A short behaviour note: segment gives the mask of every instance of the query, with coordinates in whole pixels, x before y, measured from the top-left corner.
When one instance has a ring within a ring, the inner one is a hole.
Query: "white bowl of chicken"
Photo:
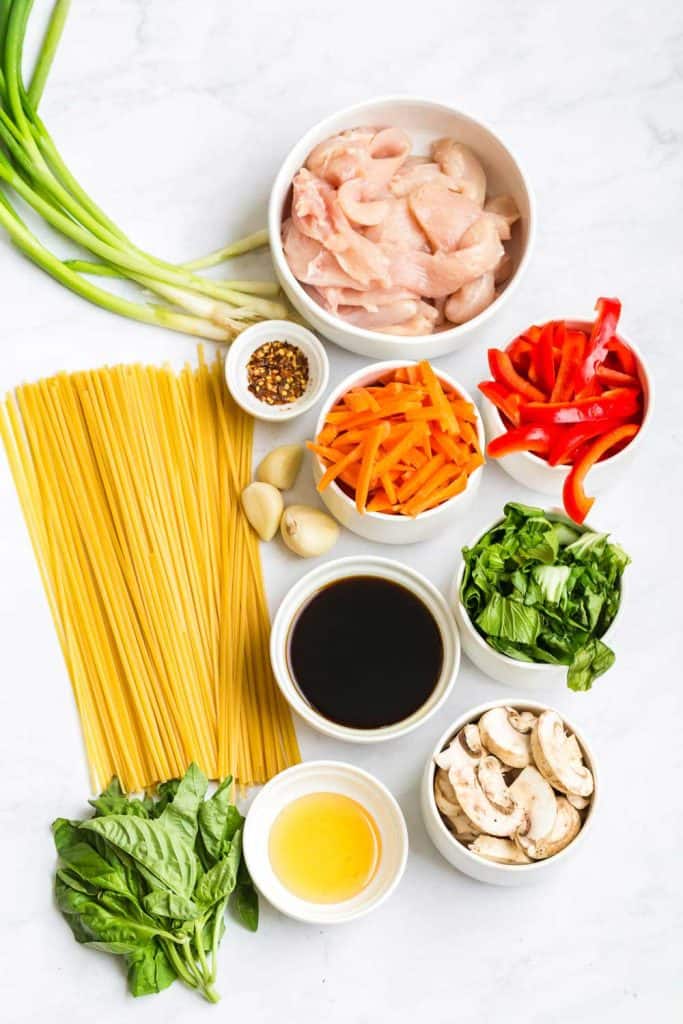
[[[483,704],[464,713],[441,736],[426,767],[422,780],[421,807],[426,830],[438,850],[451,865],[478,881],[511,887],[540,881],[578,851],[594,821],[599,787],[595,759],[580,729],[547,705],[532,701],[517,699]]]
[[[292,305],[316,330],[342,347],[372,359],[437,358],[464,346],[511,296],[529,262],[535,233],[534,201],[530,185],[516,158],[491,129],[451,107],[411,97],[390,97],[371,100],[332,115],[310,129],[288,154],[275,180],[270,196],[268,220],[272,257],[277,275]]]

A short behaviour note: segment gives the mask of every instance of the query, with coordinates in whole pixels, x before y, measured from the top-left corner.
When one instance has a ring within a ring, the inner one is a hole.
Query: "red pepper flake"
[[[248,388],[258,399],[270,405],[278,405],[292,403],[302,396],[307,388],[309,380],[309,366],[307,357],[298,347],[288,342],[276,340],[263,344],[253,352],[247,365]]]

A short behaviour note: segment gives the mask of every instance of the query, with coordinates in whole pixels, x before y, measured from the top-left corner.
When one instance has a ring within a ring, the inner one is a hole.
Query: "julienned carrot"
[[[428,362],[396,369],[375,383],[355,388],[341,397],[330,411],[316,441],[307,445],[326,468],[317,488],[322,491],[335,480],[353,495],[357,510],[414,516],[447,500],[466,487],[468,476],[483,463],[476,428],[476,410],[459,393],[439,380]]]
[[[387,436],[390,430],[389,424],[385,421],[370,430],[363,446],[363,453],[356,491],[356,506],[361,515],[366,506],[370,482],[373,477],[377,455],[381,443]]]

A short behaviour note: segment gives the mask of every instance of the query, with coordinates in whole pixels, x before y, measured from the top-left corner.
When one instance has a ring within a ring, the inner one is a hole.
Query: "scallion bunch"
[[[0,225],[24,254],[66,287],[94,303],[120,315],[215,341],[229,341],[247,325],[260,319],[286,316],[286,307],[278,298],[278,285],[264,281],[215,281],[196,272],[268,244],[267,231],[260,231],[207,256],[179,266],[154,257],[135,246],[89,196],[68,169],[37,110],[65,22],[71,0],[56,0],[30,81],[26,86],[22,72],[24,38],[33,0],[0,0]],[[25,202],[60,234],[89,253],[89,259],[61,259],[43,244],[17,212],[15,199]],[[142,288],[142,301],[132,301],[111,292],[90,280],[93,276],[125,278]],[[151,293],[163,301],[143,301]]]

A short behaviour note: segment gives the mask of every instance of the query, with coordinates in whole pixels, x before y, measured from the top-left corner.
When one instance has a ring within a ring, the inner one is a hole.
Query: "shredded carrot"
[[[307,444],[325,469],[317,490],[322,491],[336,481],[354,500],[359,512],[369,511],[383,514],[415,516],[448,500],[465,489],[470,475],[483,464],[477,429],[478,420],[475,408],[450,386],[440,380],[428,362],[424,361],[395,369],[371,384],[351,389],[328,412],[324,425],[315,441]]]

